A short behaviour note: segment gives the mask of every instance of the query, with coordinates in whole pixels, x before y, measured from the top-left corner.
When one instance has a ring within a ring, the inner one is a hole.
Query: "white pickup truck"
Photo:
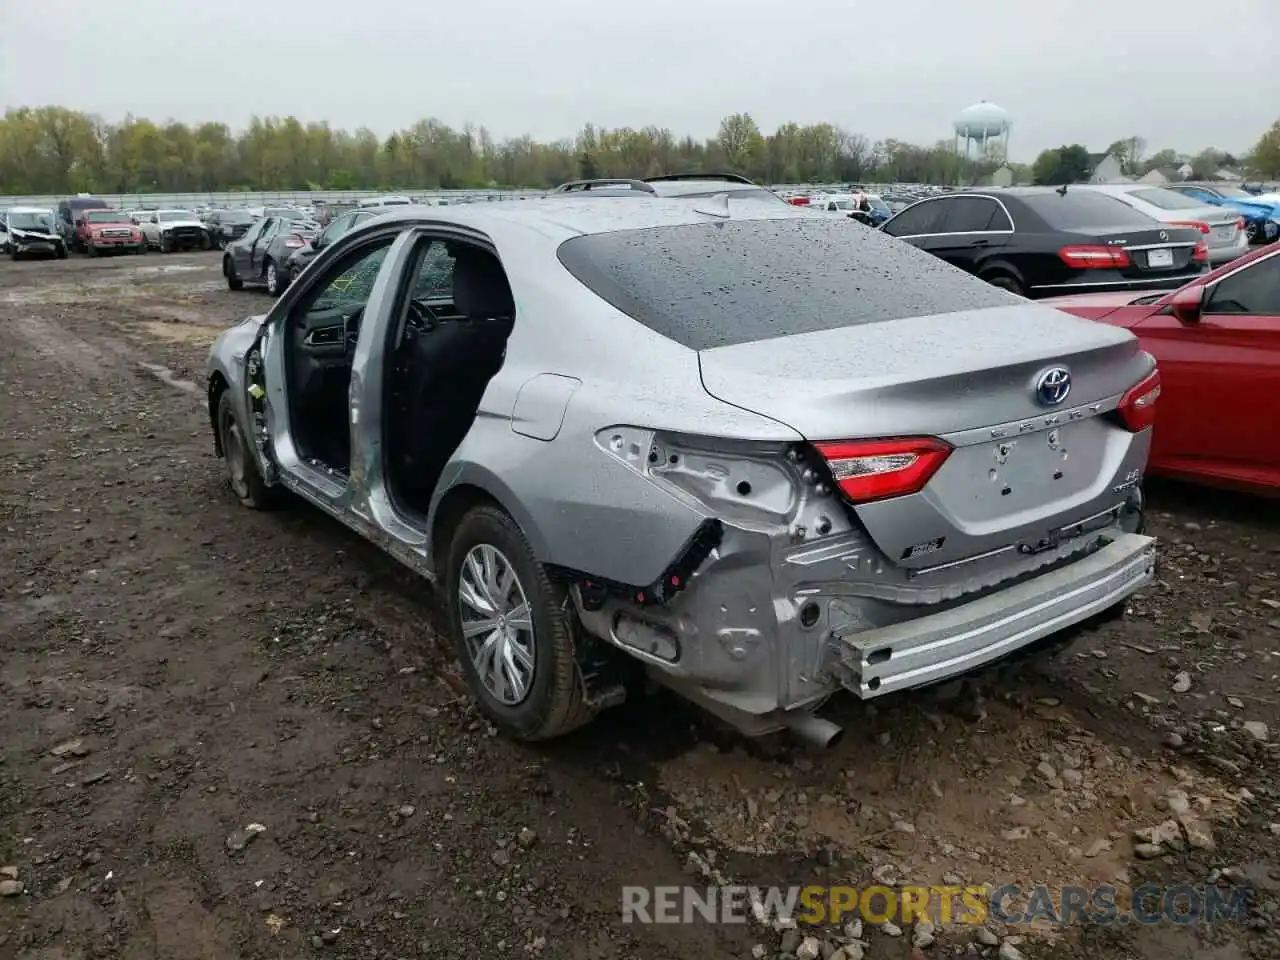
[[[204,225],[192,211],[180,209],[145,211],[139,219],[139,224],[148,247],[164,252],[177,250],[210,249],[210,238]]]

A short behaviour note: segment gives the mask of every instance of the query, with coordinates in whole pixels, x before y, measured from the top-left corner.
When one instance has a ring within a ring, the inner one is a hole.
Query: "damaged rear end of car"
[[[1082,621],[1115,610],[1155,572],[1154,540],[1142,534],[1142,479],[1160,384],[1153,361],[1126,331],[1082,321],[1002,292],[910,248],[820,217],[674,226],[582,236],[562,244],[558,258],[575,278],[628,317],[695,352],[703,390],[729,409],[773,421],[782,430],[734,435],[706,417],[705,425],[632,422],[601,428],[595,446],[689,508],[690,538],[658,580],[646,585],[603,582],[584,573],[573,586],[580,618],[588,631],[646,662],[653,677],[751,735],[790,727],[814,741],[829,743],[839,732],[812,712],[841,688],[864,699],[945,680],[997,661]]]

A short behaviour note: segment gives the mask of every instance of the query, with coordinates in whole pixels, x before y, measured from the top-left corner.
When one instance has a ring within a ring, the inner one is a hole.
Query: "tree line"
[[[1137,136],[1113,142],[1105,152],[1118,158],[1124,175],[1136,178],[1155,170],[1177,170],[1185,164],[1191,168],[1190,179],[1209,179],[1224,167],[1260,180],[1280,177],[1280,120],[1277,120],[1259,139],[1249,153],[1243,156],[1235,156],[1228,152],[1209,147],[1188,158],[1171,149],[1162,149],[1148,156],[1145,139]],[[1031,182],[1054,185],[1075,182],[1087,178],[1092,172],[1093,163],[1088,148],[1078,143],[1042,151],[1030,167]]]
[[[256,117],[239,133],[220,123],[157,122],[130,116],[118,124],[62,106],[10,109],[0,120],[0,194],[203,192],[243,190],[369,189],[373,190],[516,187],[545,188],[570,179],[601,177],[638,177],[675,172],[736,172],[765,183],[904,182],[972,184],[994,171],[1003,159],[993,152],[976,160],[957,156],[950,139],[923,146],[894,139],[874,141],[830,123],[786,123],[767,135],[746,112],[724,117],[715,136],[703,141],[658,127],[608,129],[588,124],[575,137],[544,143],[527,136],[497,140],[482,126],[451,127],[430,117],[382,138],[367,128],[348,131],[286,117]],[[1020,179],[1032,179],[1033,169],[1013,165]]]

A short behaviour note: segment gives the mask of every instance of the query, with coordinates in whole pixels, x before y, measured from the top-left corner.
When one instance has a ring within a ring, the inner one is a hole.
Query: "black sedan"
[[[256,220],[246,209],[215,209],[207,212],[203,219],[213,245],[223,250],[227,245],[245,234]]]
[[[271,296],[277,296],[285,290],[292,278],[288,274],[287,262],[291,254],[305,246],[315,235],[313,223],[274,217],[265,217],[254,222],[242,236],[228,244],[224,250],[222,268],[230,290],[238,290],[247,285],[263,285]]]
[[[330,245],[355,226],[365,222],[382,212],[377,210],[353,210],[335,218],[316,236],[300,248],[292,251],[285,264],[286,286],[293,281],[321,250]]]
[[[1068,187],[1023,187],[959,192],[917,201],[887,221],[881,229],[997,286],[1030,298],[1057,296],[1073,292],[1139,291],[1175,288],[1209,270],[1207,245],[1197,229],[1168,226],[1109,196]]]

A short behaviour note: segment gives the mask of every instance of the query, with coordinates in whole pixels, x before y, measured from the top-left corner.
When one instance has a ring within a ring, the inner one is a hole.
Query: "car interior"
[[[412,513],[425,515],[434,489],[446,463],[474,424],[486,386],[501,367],[514,321],[514,303],[508,279],[495,253],[470,244],[423,241],[401,287],[401,317],[394,330],[384,389],[384,441],[387,480],[398,503]],[[344,475],[349,472],[351,459],[348,404],[352,364],[363,313],[392,239],[386,238],[376,244],[359,248],[334,267],[331,282],[318,284],[318,294],[302,299],[289,319],[287,366],[292,430],[301,455]]]
[[[393,238],[384,237],[369,245],[357,248],[334,266],[328,282],[322,282],[300,300],[291,313],[287,326],[286,370],[291,427],[300,455],[346,475],[350,467],[350,446],[348,404],[352,362],[363,312],[372,291],[373,284]]]
[[[388,483],[397,502],[413,513],[425,515],[437,483],[447,463],[475,422],[485,390],[505,359],[506,345],[514,325],[514,300],[506,273],[494,252],[473,245],[423,243],[416,279],[396,340],[385,386],[384,442]]]

